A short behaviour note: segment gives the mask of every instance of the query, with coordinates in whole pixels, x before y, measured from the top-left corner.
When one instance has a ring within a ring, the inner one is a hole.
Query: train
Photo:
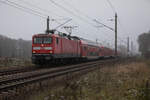
[[[86,39],[75,36],[71,36],[64,33],[53,34],[55,33],[53,32],[49,34],[36,34],[32,36],[32,62],[35,64],[43,64],[52,62],[56,62],[56,63],[67,60],[89,60],[102,58],[107,57],[114,57],[114,50],[111,49],[100,45],[100,44],[97,43]]]
[[[68,35],[65,33],[59,32],[55,30],[50,30],[49,27],[49,18],[48,16],[47,23],[47,28],[46,33],[40,34],[36,34],[32,36],[32,62],[39,65],[40,64],[52,63],[56,63],[68,61],[81,61],[92,60],[109,57],[115,57],[113,49],[103,46],[95,42],[80,37]],[[63,25],[62,23],[60,26]]]

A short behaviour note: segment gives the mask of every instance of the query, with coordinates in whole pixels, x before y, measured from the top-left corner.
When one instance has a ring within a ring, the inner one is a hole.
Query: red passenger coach
[[[106,47],[101,47],[100,57],[101,56],[103,58],[114,57],[114,50],[111,49]]]
[[[67,58],[79,58],[80,56],[80,42],[78,38],[74,37],[69,37],[65,35],[61,34],[63,35],[53,34],[37,34],[32,37],[32,59],[33,63],[37,64],[41,64],[49,61],[50,62],[57,60],[61,60]]]
[[[81,45],[81,56],[82,58],[91,59],[98,59],[99,57],[99,55],[100,49],[98,44],[94,42],[81,38],[80,37]]]

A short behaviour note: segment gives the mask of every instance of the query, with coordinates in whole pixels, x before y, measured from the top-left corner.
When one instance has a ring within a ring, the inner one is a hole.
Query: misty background
[[[30,49],[32,36],[34,34],[40,33],[44,33],[46,29],[46,19],[48,15],[52,19],[56,19],[50,21],[50,28],[53,29],[63,23],[67,20],[71,18],[73,20],[66,24],[64,26],[79,26],[73,30],[72,35],[80,36],[81,37],[95,41],[98,40],[102,44],[114,48],[114,32],[93,21],[95,19],[102,23],[103,23],[113,28],[115,24],[113,20],[116,11],[118,15],[118,45],[122,45],[121,49],[127,47],[127,37],[130,37],[130,41],[133,41],[133,50],[138,53],[138,36],[143,33],[150,31],[150,0],[0,0],[0,34],[2,38],[5,38],[5,40],[9,40],[9,43],[11,43],[15,46],[9,46],[9,48],[6,45],[6,48],[11,50],[17,51],[24,47],[29,49],[27,54],[30,55],[31,51]],[[37,11],[39,15],[28,13],[33,11],[31,10]],[[20,54],[14,53],[12,54],[7,54],[10,56],[17,56]],[[21,10],[21,6],[22,7],[30,8],[28,10],[26,9],[25,11]],[[61,27],[57,30],[64,32],[67,32]],[[19,5],[19,7],[15,7],[11,5]],[[0,43],[2,44],[7,43],[4,41]],[[2,49],[0,49],[1,54],[3,54]],[[27,44],[23,46],[21,43]],[[17,47],[16,45],[19,45],[20,42],[20,46]]]

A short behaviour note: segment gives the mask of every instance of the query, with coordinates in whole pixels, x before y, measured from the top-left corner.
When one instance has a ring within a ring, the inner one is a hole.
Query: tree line
[[[7,57],[16,58],[20,58],[29,59],[31,57],[32,43],[33,42],[29,41],[21,39],[16,40],[18,39],[12,39],[8,37],[1,35],[0,36],[0,57]]]
[[[148,57],[150,57],[150,30],[149,32],[143,33],[141,35],[140,34],[138,38],[139,50],[143,56]]]

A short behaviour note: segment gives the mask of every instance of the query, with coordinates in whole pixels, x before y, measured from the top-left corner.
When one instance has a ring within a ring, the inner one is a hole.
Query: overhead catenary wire
[[[71,21],[73,19],[70,19],[65,22],[56,27],[55,29],[57,29],[67,23]]]
[[[48,15],[45,14],[30,8],[24,6],[16,3],[9,0],[4,0],[6,1],[1,0],[3,1],[0,1],[2,3],[13,7],[28,13],[41,17],[45,19],[46,19]],[[81,17],[77,17],[80,18],[81,20],[84,18]],[[105,26],[103,23],[101,24]],[[75,13],[75,15],[76,15],[76,14]],[[60,23],[59,22],[59,24],[60,24]]]
[[[16,3],[8,0],[4,0],[6,1],[17,6],[28,10],[33,12],[44,16],[46,17],[49,16],[38,11],[34,10],[30,8],[28,8]]]
[[[81,11],[69,3],[67,1],[63,0],[65,4],[66,4],[76,11],[76,13],[79,13],[77,14],[82,15],[92,21],[96,20],[95,19],[91,17],[90,16],[85,14]],[[108,28],[109,27],[109,29],[114,30],[112,28],[104,24],[100,22],[98,23],[102,25],[103,25],[103,26]],[[83,31],[82,33],[84,33]],[[68,9],[67,8],[67,10],[68,10]],[[94,25],[94,27],[95,27],[95,26]],[[97,28],[97,27],[96,26],[96,28]]]
[[[63,0],[65,4],[66,4],[76,11],[78,13],[81,15],[82,15],[90,20],[102,25],[103,27],[107,28],[112,31],[116,31],[114,29],[107,25],[95,19],[88,15],[84,13],[80,10],[75,7],[73,6],[75,5],[72,5],[68,2],[65,0]]]
[[[77,17],[81,20],[91,25],[90,23],[86,21],[81,17],[80,16],[76,16],[76,14],[75,14],[71,11],[67,9],[61,5],[57,3],[52,0],[48,0],[50,1],[57,6],[61,8],[67,12],[75,16],[76,17]],[[91,21],[95,20],[93,19],[89,17],[88,17]],[[98,28],[97,27],[92,25],[94,28]],[[107,26],[105,24],[102,25]]]
[[[68,13],[76,17],[82,21],[85,21],[83,22],[87,23],[93,27],[96,27],[94,25],[85,19],[71,11],[72,10],[69,10],[63,6],[57,3],[53,0],[48,0],[55,5],[63,10]]]
[[[110,6],[113,12],[116,13],[117,13],[117,12],[114,6],[111,2],[110,0],[106,0]],[[121,23],[120,17],[118,15],[118,22],[122,30],[123,30],[127,33],[123,27]]]
[[[88,15],[84,13],[80,10],[75,7],[75,6],[70,4],[70,3],[65,0],[61,0],[65,2],[64,3],[70,7],[70,8],[75,9],[73,10],[77,12],[75,13],[79,13],[77,14],[82,15],[86,18],[99,24],[106,28],[107,28],[112,31],[116,31],[114,29],[107,25],[101,22],[96,19],[95,19]],[[96,26],[96,28],[97,28],[97,27]]]
[[[46,15],[40,12],[27,7],[21,5],[11,1],[7,0],[4,1],[0,0],[0,3],[2,3],[6,5],[8,5],[12,7],[22,11],[33,15],[38,16],[44,19],[48,19],[47,18],[48,15]],[[57,21],[56,20],[58,19],[52,19],[52,18],[49,20],[54,21],[59,24],[61,24]],[[63,18],[63,20],[64,20],[64,19]]]
[[[90,20],[97,22],[97,23],[102,25],[107,28],[113,31],[115,31],[115,30],[107,25],[104,24],[95,19],[94,19],[91,17],[85,14],[79,10],[69,3],[64,0],[62,1],[66,2],[64,3],[68,5],[73,9],[80,15],[82,15]],[[80,16],[76,16],[76,14],[73,12],[67,9],[61,5],[52,0],[48,0],[50,1],[57,6],[61,8],[67,12],[73,15],[74,15],[79,18],[82,18]],[[112,5],[111,6],[115,11],[115,9],[111,3],[111,2],[108,3]]]
[[[82,15],[91,20],[93,20],[93,18],[92,18],[86,14],[84,13],[80,10],[76,8],[76,7],[65,0],[62,0],[65,4],[69,6],[77,12],[75,13],[78,13]]]
[[[109,29],[112,31],[116,31],[114,29],[102,23],[95,19],[96,20],[92,20],[94,21],[99,24],[100,24]]]
[[[24,0],[19,0],[19,1],[24,3],[35,8],[40,10],[49,14],[51,14],[55,15],[59,17],[63,17],[64,19],[64,16],[61,16],[47,9],[42,8],[38,6],[28,2]]]
[[[111,0],[107,0],[107,1],[112,9],[113,12],[116,13],[115,7],[114,7],[110,1]]]
[[[106,0],[110,6],[113,12],[113,13],[117,13],[117,12],[114,6],[110,1],[111,0]],[[123,32],[126,33],[127,33],[123,27],[121,23],[120,17],[118,15],[118,22]],[[122,42],[126,44],[126,42],[119,37],[118,39],[122,41]],[[125,31],[126,32],[124,32],[124,31]]]
[[[27,10],[26,7],[20,6],[14,5],[16,4],[9,3],[5,1],[2,1],[0,0],[0,3],[2,3],[6,5],[8,5],[12,7],[22,11],[33,15],[38,16],[44,19],[46,19],[46,16],[44,16],[38,13],[33,11],[34,10],[30,11],[27,7]]]
[[[111,30],[112,31],[116,31],[114,29],[107,25],[95,19],[88,15],[84,13],[80,10],[75,7],[73,6],[75,5],[72,5],[68,2],[65,0],[61,0],[65,2],[64,3],[71,7],[73,9],[79,14],[82,15],[90,20],[102,25],[102,26]]]
[[[86,14],[85,14],[81,11],[66,1],[64,0],[62,1],[66,2],[64,3],[68,5],[78,13],[79,13],[79,14],[84,16],[90,20],[98,23],[102,25],[107,28],[108,28],[113,31],[114,29],[103,23],[93,18]]]

